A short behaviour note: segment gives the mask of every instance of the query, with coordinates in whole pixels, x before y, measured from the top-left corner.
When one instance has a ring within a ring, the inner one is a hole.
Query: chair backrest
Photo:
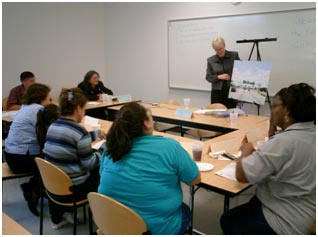
[[[171,99],[170,100],[166,100],[162,102],[162,104],[166,104],[179,106],[180,104],[178,101]]]
[[[2,111],[6,111],[7,107],[8,96],[7,96],[3,98],[2,101]]]
[[[144,221],[141,216],[128,207],[117,201],[107,196],[94,192],[90,192],[88,195],[89,204],[93,214],[93,218],[97,226],[103,234],[112,235],[141,235],[147,231],[147,227]]]
[[[220,103],[214,103],[212,104],[211,104],[207,106],[206,105],[206,109],[226,109],[228,108],[224,105]]]
[[[35,161],[39,169],[44,186],[46,190],[53,194],[58,195],[69,195],[73,193],[68,189],[72,186],[72,181],[68,175],[62,170],[55,165],[41,158],[36,157]]]

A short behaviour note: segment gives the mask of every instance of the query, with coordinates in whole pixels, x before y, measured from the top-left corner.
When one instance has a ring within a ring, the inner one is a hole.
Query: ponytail
[[[126,154],[130,151],[132,145],[132,141],[131,138],[128,133],[128,123],[122,119],[117,119],[113,124],[108,133],[107,138],[106,144],[108,149],[107,151],[109,155],[111,155],[112,158],[114,162],[120,160],[120,158]]]
[[[132,144],[132,138],[142,136],[144,133],[144,121],[148,119],[147,112],[146,108],[134,102],[133,103],[129,103],[122,107],[119,112],[119,117],[113,123],[107,135],[107,139],[106,143],[107,149],[107,153],[114,162],[118,161],[126,154],[131,150]]]
[[[37,139],[40,149],[40,151],[42,151],[44,147],[46,135],[46,132],[44,118],[44,113],[42,109],[40,110],[39,110],[37,114],[36,131]]]
[[[41,151],[43,150],[46,139],[46,136],[48,128],[51,124],[52,123],[60,117],[60,111],[58,106],[54,104],[49,104],[44,107],[44,108],[39,110],[37,114],[37,118],[36,127],[35,125],[36,130],[37,140]]]

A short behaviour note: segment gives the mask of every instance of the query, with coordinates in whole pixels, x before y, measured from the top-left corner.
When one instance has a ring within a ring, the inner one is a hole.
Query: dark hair
[[[107,154],[111,156],[111,157],[114,162],[119,160],[126,154],[130,151],[132,144],[132,138],[142,136],[144,133],[144,121],[148,119],[147,112],[146,108],[136,102],[132,102],[125,105],[120,109],[118,117],[113,123],[107,135],[107,139],[106,143],[107,149]]]
[[[20,81],[22,82],[30,78],[34,77],[34,74],[32,72],[28,71],[25,71],[21,73],[20,76]]]
[[[89,81],[94,74],[97,74],[98,77],[100,77],[98,72],[94,71],[95,70],[91,70],[87,72],[84,77],[84,82],[89,83]]]
[[[73,88],[67,89],[63,88],[65,89],[62,89],[59,99],[59,102],[61,114],[62,116],[71,115],[73,114],[77,106],[80,106],[81,108],[85,108],[84,107],[87,102],[87,98],[86,97],[81,90],[82,89],[77,88]]]
[[[48,128],[51,124],[52,123],[60,117],[60,111],[58,106],[54,104],[49,104],[44,107],[42,111],[42,109],[38,111],[37,115],[37,119],[36,126],[35,125],[36,130],[37,140],[41,150],[44,148],[45,141]]]
[[[34,84],[33,84],[27,89],[22,98],[23,105],[24,104],[29,105],[33,103],[35,103],[39,104],[44,100],[45,100],[48,95],[50,91],[50,89],[47,85],[36,83]]]
[[[283,104],[288,108],[289,112],[289,116],[297,122],[304,122],[315,121],[316,115],[316,104],[315,89],[307,84],[305,83],[301,83],[297,84],[294,84],[286,88],[281,89],[275,96],[279,96]]]

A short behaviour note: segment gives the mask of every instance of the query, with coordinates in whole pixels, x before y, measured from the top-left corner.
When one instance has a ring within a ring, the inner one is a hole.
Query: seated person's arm
[[[113,95],[112,89],[111,91],[110,89],[105,87],[102,81],[99,81],[99,85],[101,89],[103,92],[104,93],[108,94],[109,95]]]
[[[191,181],[193,182],[187,183],[187,185],[192,186],[199,184],[201,181],[201,173],[199,172],[196,178],[194,179],[196,180]]]
[[[15,110],[19,110],[21,107],[21,105],[13,104],[15,105],[12,105],[8,106],[6,110],[9,111]]]
[[[18,97],[19,95],[12,89],[10,92],[9,96],[8,97],[6,109],[8,111],[15,110],[19,110],[21,107],[20,103],[19,105]]]
[[[186,183],[187,185],[192,186],[200,183],[201,181],[201,177],[200,172],[197,165],[196,164],[190,156],[187,151],[182,148],[180,144],[179,146],[177,146],[176,158],[177,170],[177,174],[182,182]]]
[[[254,148],[252,144],[250,143],[244,143],[246,144],[242,145],[241,150],[242,154],[241,155],[239,159],[238,157],[236,168],[236,179],[240,182],[248,182],[248,181],[245,175],[242,165],[242,159],[243,159],[254,152]]]

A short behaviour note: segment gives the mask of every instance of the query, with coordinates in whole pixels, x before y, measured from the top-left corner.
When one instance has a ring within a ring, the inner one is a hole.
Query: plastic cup
[[[102,94],[102,98],[103,102],[110,103],[112,102],[112,96],[106,94]]]
[[[183,99],[184,103],[184,105],[187,109],[190,105],[191,99],[189,98],[185,98]]]
[[[196,161],[201,161],[203,147],[203,143],[201,142],[196,142],[192,144],[192,149],[193,159]]]
[[[236,124],[238,119],[238,113],[236,112],[230,112],[230,120],[231,124]]]

